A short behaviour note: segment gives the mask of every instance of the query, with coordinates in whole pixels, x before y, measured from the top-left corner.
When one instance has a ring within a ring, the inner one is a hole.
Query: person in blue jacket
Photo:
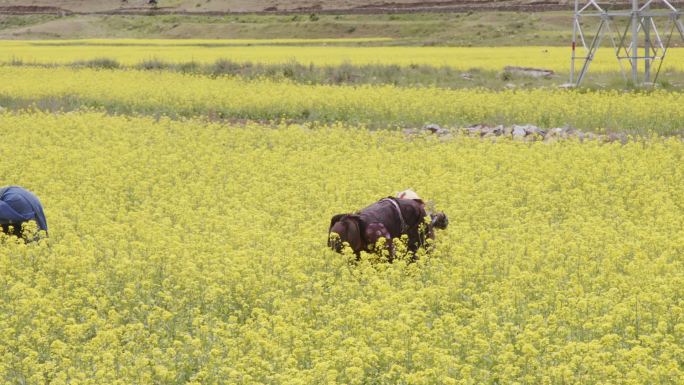
[[[0,188],[0,225],[4,233],[15,235],[21,238],[22,234],[21,229],[22,223],[33,220],[36,222],[39,230],[44,230],[47,235],[48,229],[42,205],[37,197],[31,192],[19,186],[9,186]],[[9,226],[13,226],[13,231],[10,232]]]

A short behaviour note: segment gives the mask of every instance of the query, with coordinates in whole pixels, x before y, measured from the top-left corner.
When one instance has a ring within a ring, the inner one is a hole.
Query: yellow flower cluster
[[[0,384],[357,384],[380,383],[433,384],[679,384],[684,378],[684,169],[684,144],[680,139],[656,137],[623,145],[568,141],[551,144],[489,141],[456,136],[447,142],[429,136],[407,137],[398,132],[335,125],[311,130],[298,125],[268,127],[249,123],[239,126],[191,120],[103,115],[97,112],[55,113],[1,113],[0,180],[32,189],[44,203],[52,237],[30,245],[0,238]],[[364,258],[356,265],[325,247],[329,217],[357,208],[410,186],[450,215],[450,228],[437,234],[436,253],[415,263],[373,264]],[[193,101],[197,94],[181,93],[177,100]],[[92,73],[80,72],[86,90]],[[139,73],[126,73],[134,79],[145,80]],[[258,98],[262,82],[252,88]]]
[[[230,118],[243,118],[259,120],[295,119],[312,121],[361,123],[376,126],[391,126],[420,125],[431,122],[446,125],[460,126],[480,123],[499,124],[519,124],[530,123],[545,127],[571,126],[582,129],[596,131],[604,129],[633,130],[642,134],[651,132],[669,133],[681,130],[684,119],[684,97],[682,93],[659,91],[648,93],[609,91],[585,92],[574,90],[539,89],[494,91],[483,89],[404,88],[393,86],[337,86],[298,84],[287,81],[265,80],[250,81],[238,78],[222,77],[217,78],[160,71],[102,70],[59,68],[5,67],[0,71],[0,97],[7,103],[34,103],[41,108],[57,109],[81,106],[103,107],[110,111],[125,113],[163,113],[173,116],[193,116],[198,114]]]
[[[358,46],[352,45],[361,42],[372,42],[381,43],[389,39],[334,39],[220,40],[102,40],[31,41],[0,41],[0,62],[20,60],[26,63],[68,63],[99,58],[114,59],[125,65],[134,65],[146,60],[156,59],[172,63],[194,62],[199,63],[212,63],[219,59],[227,59],[238,62],[283,63],[294,61],[307,65],[312,64],[324,66],[339,65],[343,63],[397,65],[407,66],[413,64],[452,67],[464,71],[474,68],[485,70],[501,71],[505,66],[541,67],[568,74],[570,67],[570,44],[566,47],[450,47]],[[591,66],[591,72],[615,72],[621,70],[611,48],[601,48]],[[662,69],[684,71],[684,48],[670,49]],[[628,67],[630,63],[626,62],[622,64]],[[585,54],[578,51],[579,56]]]

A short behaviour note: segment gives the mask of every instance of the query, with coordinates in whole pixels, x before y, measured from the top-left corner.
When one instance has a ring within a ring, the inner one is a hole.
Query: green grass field
[[[259,15],[201,16],[165,15],[155,16],[116,15],[108,16],[97,15],[51,16],[44,15],[14,16],[0,16],[0,38],[11,39],[70,38],[280,38],[285,36],[295,38],[386,37],[400,39],[392,44],[411,45],[457,45],[461,46],[520,45],[569,45],[572,19],[570,10],[566,12],[524,13],[502,12],[395,14],[385,15]]]

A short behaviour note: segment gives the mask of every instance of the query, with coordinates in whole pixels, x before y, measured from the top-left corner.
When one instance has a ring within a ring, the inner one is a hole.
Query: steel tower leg
[[[605,10],[594,0],[575,0],[575,12],[573,20],[573,48],[571,58],[570,82],[577,87],[586,75],[591,63],[594,59],[604,34],[608,31],[617,58],[626,81],[629,79],[622,64],[623,60],[629,62],[631,69],[631,80],[635,86],[640,86],[639,61],[643,59],[644,74],[642,79],[644,83],[650,83],[656,80],[670,42],[670,38],[675,27],[684,41],[684,23],[680,18],[682,14],[667,0],[631,0],[631,10],[623,8],[612,10]],[[596,34],[590,45],[586,44],[580,20],[588,18],[595,20],[600,18],[600,23]],[[668,20],[668,27],[670,31],[664,45],[656,20]],[[579,38],[582,42],[582,46],[587,53],[585,57],[577,56],[576,49]],[[610,24],[615,19],[626,21],[623,33],[618,21],[614,32]],[[582,67],[577,71],[577,60],[584,60]],[[639,45],[643,39],[644,46],[641,52]],[[615,44],[617,38],[620,44]],[[653,72],[657,71],[654,79]],[[654,3],[659,3],[653,8]],[[644,56],[639,56],[642,51]]]
[[[632,73],[632,78],[634,85],[638,84],[638,69],[637,65],[638,61],[638,44],[639,22],[638,15],[639,11],[638,6],[638,0],[632,0],[632,34],[631,51]]]
[[[651,52],[650,29],[652,21],[650,16],[645,16],[643,19],[644,43],[644,82],[646,83],[650,82],[651,76],[651,62],[650,58],[651,56]],[[649,7],[648,5],[643,8],[648,11]]]
[[[604,27],[608,21],[602,18],[595,36],[589,48],[589,50],[583,66],[578,76],[577,85],[579,85],[588,71],[590,65],[598,48],[600,45],[600,41],[602,40]]]
[[[570,69],[570,83],[574,85],[575,83],[575,71],[576,49],[577,33],[579,18],[578,12],[579,8],[579,0],[575,0],[574,4],[575,4],[574,18],[573,23],[572,46],[571,58]]]

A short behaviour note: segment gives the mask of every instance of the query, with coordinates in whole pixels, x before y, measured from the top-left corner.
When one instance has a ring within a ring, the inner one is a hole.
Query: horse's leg
[[[381,237],[386,239],[385,246],[389,253],[389,260],[392,261],[394,257],[394,250],[390,233],[382,223],[377,222],[366,225],[365,237],[368,245],[373,247]]]

